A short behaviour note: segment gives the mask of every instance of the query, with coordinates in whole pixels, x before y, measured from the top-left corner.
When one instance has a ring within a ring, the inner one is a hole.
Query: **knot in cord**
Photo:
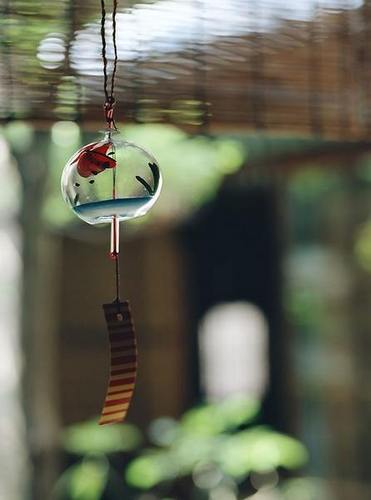
[[[104,104],[104,112],[106,121],[108,125],[108,128],[111,129],[117,130],[113,116],[114,114],[115,99],[113,96],[109,96],[105,103]]]

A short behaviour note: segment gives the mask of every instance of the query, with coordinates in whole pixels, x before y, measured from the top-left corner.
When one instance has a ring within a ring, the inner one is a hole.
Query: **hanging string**
[[[119,303],[120,301],[120,281],[119,258],[119,221],[117,216],[113,216],[111,224],[111,249],[110,256],[115,262],[115,271],[116,293],[116,302]],[[114,200],[116,197],[116,168],[113,169],[113,189],[112,196]]]
[[[118,55],[117,54],[116,30],[116,22],[117,4],[117,0],[113,0],[112,26],[112,30],[113,30],[112,34],[114,53],[114,61],[112,74],[111,85],[111,96],[113,100],[114,98],[114,89],[115,81],[117,66]]]
[[[118,248],[119,242],[119,221],[117,217],[113,215],[111,223],[111,248],[110,255],[111,259],[115,261],[115,279],[116,297],[115,302],[120,303],[120,279],[119,246]]]
[[[116,28],[117,0],[113,0],[112,17],[112,36],[114,55],[113,68],[111,78],[110,91],[108,91],[108,73],[107,69],[108,65],[107,55],[106,32],[105,26],[106,20],[106,13],[105,0],[101,0],[101,29],[102,51],[104,86],[104,91],[105,99],[104,108],[105,118],[109,129],[117,130],[113,117],[115,101],[114,92],[118,56],[117,53]]]
[[[102,51],[104,86],[104,92],[105,98],[104,109],[105,117],[109,131],[113,130],[117,130],[113,116],[115,103],[114,90],[118,56],[117,52],[116,31],[117,0],[113,0],[112,17],[112,37],[114,54],[113,68],[111,78],[110,89],[108,92],[108,73],[107,69],[108,65],[107,55],[106,32],[105,26],[106,20],[106,13],[105,0],[101,0],[101,29]],[[119,222],[116,216],[113,216],[111,224],[111,247],[110,256],[115,262],[116,297],[115,302],[120,303],[120,283],[119,260]],[[116,170],[114,167],[112,182],[112,198],[116,199]]]

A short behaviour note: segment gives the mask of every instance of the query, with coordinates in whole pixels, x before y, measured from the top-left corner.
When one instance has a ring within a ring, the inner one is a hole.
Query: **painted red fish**
[[[77,163],[77,170],[79,175],[86,178],[92,175],[96,175],[107,169],[116,168],[116,161],[108,155],[106,154],[111,145],[109,142],[102,145],[99,143],[92,143],[84,147],[79,153],[74,161]]]

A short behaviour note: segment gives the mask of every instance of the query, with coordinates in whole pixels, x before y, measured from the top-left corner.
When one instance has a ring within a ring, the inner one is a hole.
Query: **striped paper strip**
[[[122,422],[125,418],[129,407],[134,390],[136,377],[137,365],[137,357],[136,338],[130,310],[129,304],[126,300],[125,302],[116,302],[103,305],[104,312],[108,330],[110,346],[110,377],[104,405],[99,422],[100,425]]]

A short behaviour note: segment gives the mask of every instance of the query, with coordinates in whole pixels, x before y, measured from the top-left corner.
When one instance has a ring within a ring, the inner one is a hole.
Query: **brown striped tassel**
[[[109,334],[110,350],[110,376],[106,398],[99,422],[100,425],[122,422],[125,418],[133,395],[135,385],[137,366],[137,357],[136,338],[130,310],[129,302],[115,302],[103,305],[104,312]]]

